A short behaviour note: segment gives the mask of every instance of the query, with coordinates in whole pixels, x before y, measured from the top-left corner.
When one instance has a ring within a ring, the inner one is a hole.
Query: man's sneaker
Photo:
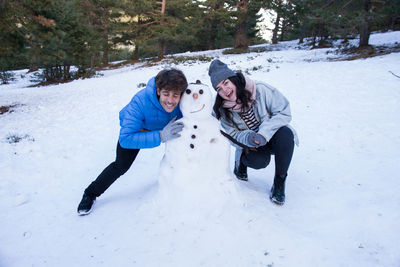
[[[286,174],[284,175],[276,175],[274,178],[274,183],[271,189],[270,194],[270,200],[274,203],[278,205],[283,205],[285,201],[285,183],[287,175]]]
[[[83,197],[78,207],[77,211],[79,215],[86,215],[90,213],[91,212],[96,199],[96,197],[89,196],[88,194],[84,193]]]
[[[235,164],[234,173],[239,180],[248,181],[247,168],[241,161],[240,159],[239,161],[235,161]]]

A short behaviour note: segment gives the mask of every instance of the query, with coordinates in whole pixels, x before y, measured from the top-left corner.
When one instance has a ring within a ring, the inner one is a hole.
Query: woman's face
[[[233,83],[228,79],[224,79],[226,80],[221,81],[216,87],[217,92],[223,99],[235,102],[237,98],[236,91],[237,89],[234,83]]]

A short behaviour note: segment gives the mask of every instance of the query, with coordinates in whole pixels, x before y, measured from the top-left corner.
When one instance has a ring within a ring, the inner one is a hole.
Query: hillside
[[[132,168],[113,185],[96,203],[95,209],[89,216],[77,217],[76,210],[84,189],[114,158],[119,129],[118,113],[149,78],[165,67],[176,67],[182,70],[190,83],[198,79],[211,86],[207,73],[209,62],[194,61],[175,64],[168,60],[148,67],[141,63],[103,71],[99,77],[44,87],[32,87],[25,70],[17,72],[17,81],[0,87],[0,107],[6,107],[0,116],[0,267],[42,266],[329,266],[400,266],[398,243],[400,239],[400,182],[398,178],[400,157],[400,79],[393,74],[400,75],[400,52],[370,58],[348,61],[331,60],[335,50],[299,48],[295,42],[287,42],[263,52],[223,56],[222,50],[184,53],[179,56],[197,56],[218,57],[234,69],[240,69],[252,79],[264,81],[279,89],[290,101],[293,119],[292,124],[299,134],[300,146],[296,147],[287,183],[287,200],[283,207],[274,206],[269,200],[267,192],[271,186],[274,169],[273,164],[262,170],[249,170],[249,181],[236,183],[243,199],[241,208],[216,210],[213,214],[188,208],[178,215],[173,208],[160,210],[156,204],[158,167],[165,147],[141,151]],[[371,35],[371,43],[375,45],[399,45],[400,31]]]

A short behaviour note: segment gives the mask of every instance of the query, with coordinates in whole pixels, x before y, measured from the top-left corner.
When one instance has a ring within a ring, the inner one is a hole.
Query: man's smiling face
[[[177,105],[178,105],[181,98],[181,93],[178,91],[162,89],[161,90],[157,88],[157,94],[159,97],[159,101],[164,110],[169,113],[173,111]]]

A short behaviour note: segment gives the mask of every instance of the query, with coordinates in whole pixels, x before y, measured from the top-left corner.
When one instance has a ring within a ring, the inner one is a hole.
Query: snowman
[[[212,109],[213,97],[208,86],[197,81],[196,83],[191,83],[183,94],[180,102],[180,106],[183,116],[180,120],[184,125],[183,129],[180,137],[167,142],[165,154],[160,164],[159,177],[159,195],[163,204],[172,205],[176,208],[183,208],[187,207],[205,210],[210,208],[215,209],[233,201],[236,194],[236,182],[232,175],[229,162],[230,158],[230,145],[227,139],[220,133],[220,125],[217,119],[212,116]]]

